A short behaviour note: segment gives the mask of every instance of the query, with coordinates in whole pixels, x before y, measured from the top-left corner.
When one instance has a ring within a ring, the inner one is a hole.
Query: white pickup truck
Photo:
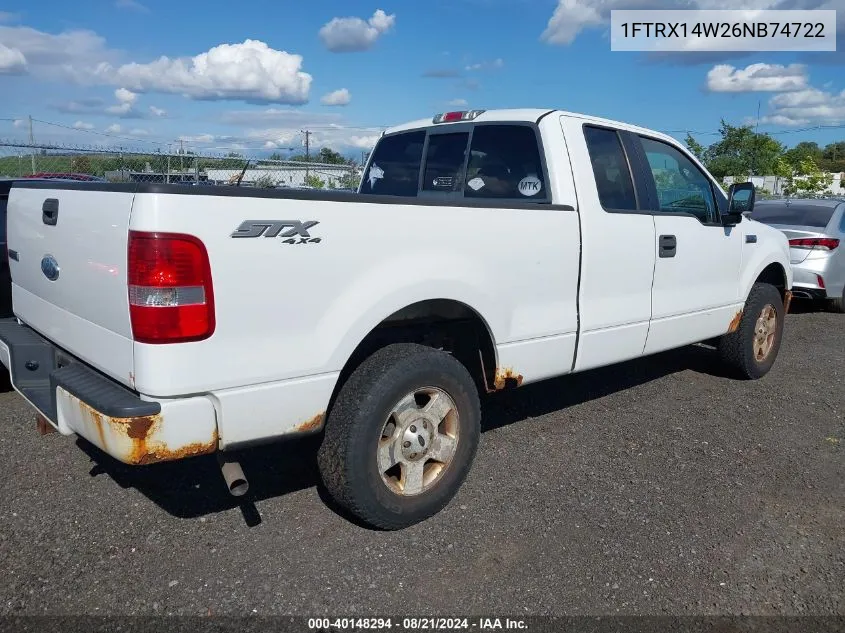
[[[669,136],[627,124],[555,110],[456,111],[386,130],[373,150],[357,193],[144,184],[27,183],[13,187],[8,208],[8,242],[15,318],[0,323],[0,361],[10,369],[15,389],[34,407],[42,428],[79,435],[125,464],[143,464],[216,452],[231,492],[246,492],[239,448],[301,434],[324,432],[317,460],[326,489],[348,511],[375,527],[398,530],[442,510],[465,479],[479,443],[480,395],[710,340],[739,377],[758,378],[769,372],[778,353],[792,284],[788,242],[782,233],[742,216],[754,206],[751,184],[732,185],[728,196],[685,147]]]

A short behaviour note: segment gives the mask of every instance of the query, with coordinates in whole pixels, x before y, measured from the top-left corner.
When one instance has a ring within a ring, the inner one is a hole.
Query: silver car
[[[780,230],[789,238],[791,262],[794,275],[793,292],[795,297],[828,301],[831,308],[838,312],[845,312],[845,244],[841,244],[845,236],[845,199],[787,199],[783,200],[765,200],[757,201],[750,217]]]

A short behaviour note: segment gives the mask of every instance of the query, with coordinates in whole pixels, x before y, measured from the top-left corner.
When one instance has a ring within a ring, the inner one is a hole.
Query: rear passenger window
[[[607,129],[584,126],[584,133],[591,161],[601,206],[607,210],[636,210],[637,206],[633,183],[628,165],[619,136],[616,131]]]
[[[466,157],[466,152],[469,135],[468,133],[446,133],[442,134],[431,134],[429,138],[422,189],[426,191],[435,191],[448,192],[459,191],[463,183],[462,175]]]
[[[477,125],[473,132],[470,155],[464,188],[464,197],[472,198],[514,199],[528,201],[544,201],[548,199],[547,187],[543,177],[541,158],[536,135],[532,127],[515,125]]]
[[[425,138],[425,131],[416,131],[383,137],[376,146],[371,163],[363,177],[360,191],[364,194],[417,197],[422,155]]]

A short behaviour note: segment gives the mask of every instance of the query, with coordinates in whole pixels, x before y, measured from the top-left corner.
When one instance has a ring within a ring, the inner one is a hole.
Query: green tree
[[[254,184],[256,187],[267,188],[272,188],[276,186],[276,182],[271,174],[264,174],[254,180]]]
[[[809,157],[801,157],[797,163],[790,163],[791,171],[786,180],[784,191],[787,195],[810,196],[821,194],[832,184],[833,176],[822,171],[813,159]]]
[[[360,177],[354,172],[350,171],[349,173],[342,176],[339,180],[338,185],[340,188],[357,190],[359,186],[360,182]]]
[[[685,139],[685,143],[688,148],[693,155],[700,160],[704,160],[703,159],[705,152],[705,148],[698,142],[688,133]]]
[[[785,156],[790,163],[794,165],[800,164],[801,160],[810,159],[818,165],[823,157],[823,151],[819,148],[818,143],[803,141],[798,143],[795,147],[785,152]]]
[[[845,141],[840,141],[826,145],[822,152],[822,158],[818,161],[820,167],[823,171],[834,172],[840,172],[845,171]]]
[[[721,139],[707,148],[704,153],[705,164],[710,172],[719,180],[729,176],[742,180],[753,174],[773,174],[778,159],[784,152],[785,148],[781,143],[768,135],[755,133],[751,126],[733,126],[722,120],[719,131]]]
[[[327,147],[324,147],[320,149],[317,159],[320,162],[331,164],[344,164],[348,161],[340,154]]]
[[[92,174],[92,168],[90,159],[85,155],[81,155],[73,158],[72,161],[72,168],[76,173],[87,174]]]
[[[307,174],[304,179],[304,185],[315,188],[320,189],[324,188],[326,184],[324,180],[320,179],[317,175],[313,174]]]

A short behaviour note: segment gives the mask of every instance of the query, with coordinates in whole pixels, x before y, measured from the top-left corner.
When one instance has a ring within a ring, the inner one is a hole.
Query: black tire
[[[845,289],[844,287],[842,295],[838,298],[831,299],[828,304],[829,308],[832,312],[841,313],[845,313]]]
[[[420,522],[442,510],[451,500],[464,481],[474,459],[480,436],[480,404],[475,382],[465,367],[448,353],[415,344],[393,344],[376,351],[356,369],[341,388],[327,419],[324,438],[318,453],[318,464],[323,484],[333,499],[344,509],[368,525],[385,530],[401,529]],[[426,491],[408,497],[391,489],[382,477],[377,458],[377,451],[384,426],[397,403],[408,394],[429,387],[443,391],[452,399],[457,416],[449,418],[457,429],[458,439],[451,459]]]
[[[784,325],[784,310],[783,301],[778,289],[769,284],[755,283],[746,301],[741,319],[736,331],[722,336],[719,342],[718,350],[721,360],[745,379],[759,379],[768,373],[776,360],[782,340]],[[777,320],[771,349],[761,361],[756,358],[754,350],[755,328],[763,310],[767,305],[771,305],[775,310]]]

